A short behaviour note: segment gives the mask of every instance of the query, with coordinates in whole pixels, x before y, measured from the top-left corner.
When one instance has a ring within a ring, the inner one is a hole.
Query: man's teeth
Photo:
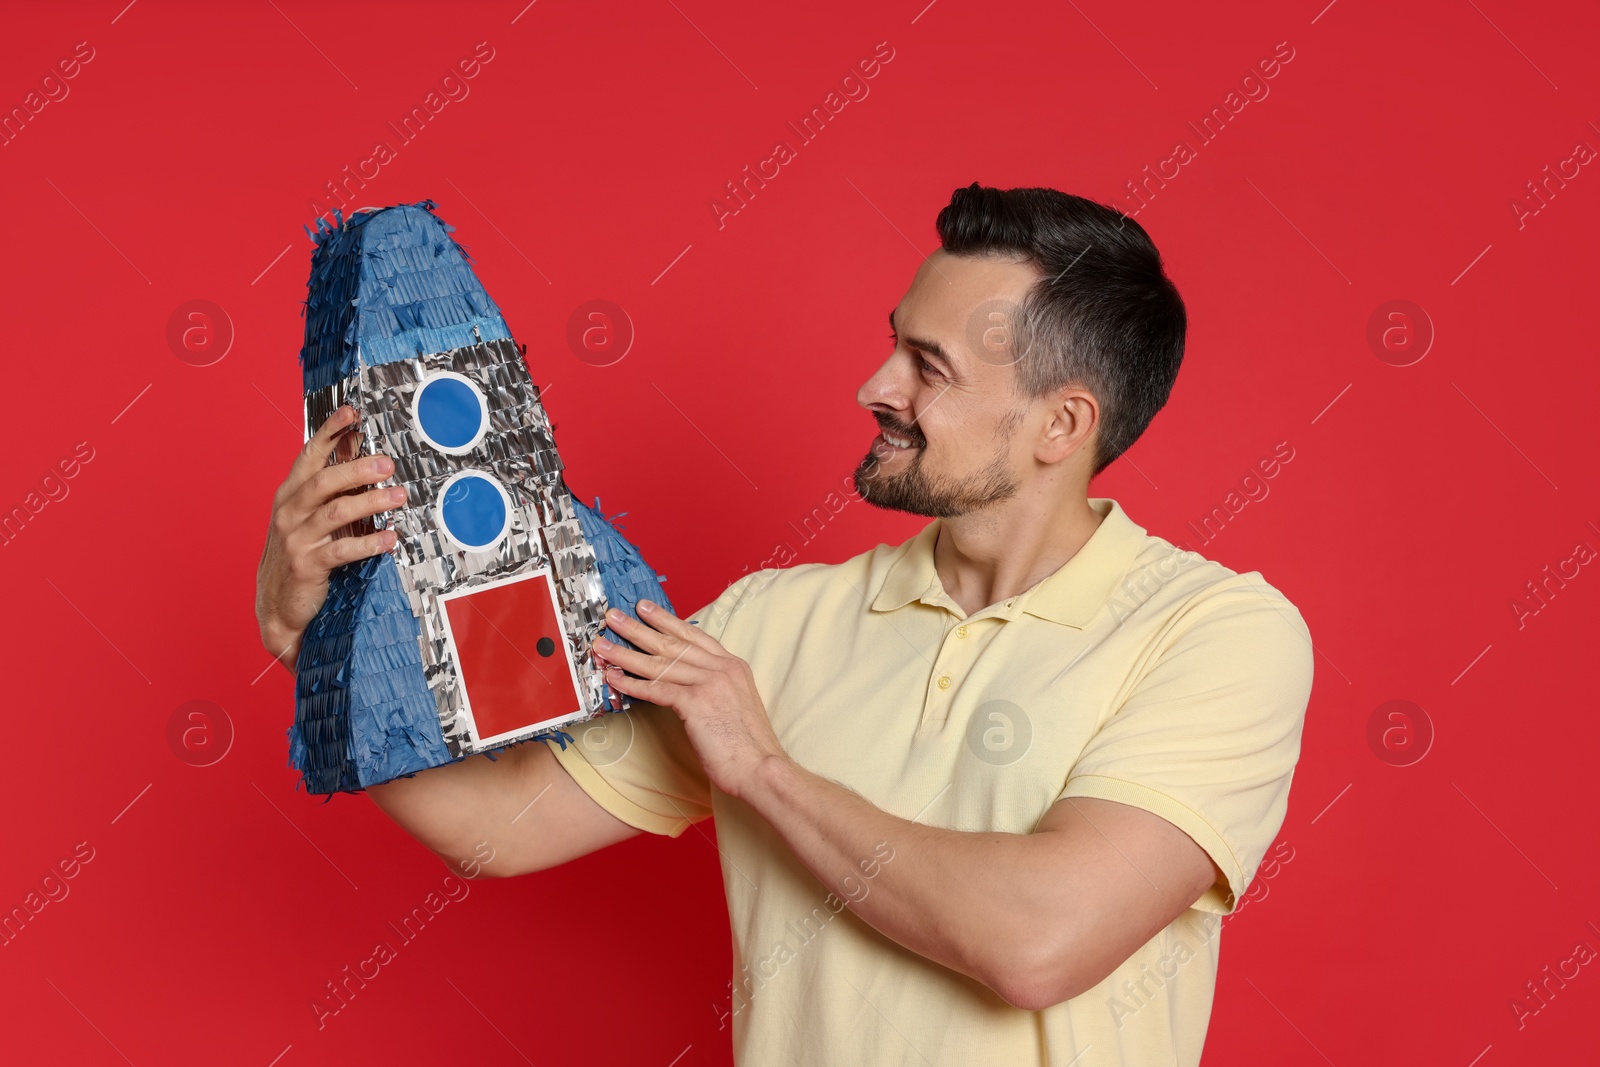
[[[897,437],[885,432],[880,431],[885,441],[894,446],[900,448],[912,448],[912,442],[907,439]]]

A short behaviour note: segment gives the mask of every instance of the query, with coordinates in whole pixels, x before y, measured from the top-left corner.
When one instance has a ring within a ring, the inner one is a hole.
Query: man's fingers
[[[308,478],[282,507],[291,526],[303,525],[311,515],[341,495],[385,479],[393,473],[394,464],[387,456],[377,454],[358,457],[340,464],[324,467]]]
[[[398,508],[405,502],[406,492],[403,486],[383,486],[359,494],[336,495],[310,513],[302,527],[303,534],[314,542],[332,534],[349,523]]]
[[[606,622],[615,633],[644,651],[670,660],[682,657],[684,662],[697,666],[710,668],[722,649],[713,643],[711,648],[700,642],[686,641],[675,634],[656,629],[624,613],[618,612],[619,618],[608,612]],[[603,656],[614,659],[613,651],[626,651],[614,643],[611,647],[599,650]],[[698,634],[698,628],[683,624],[686,628]]]
[[[679,618],[663,606],[648,599],[640,599],[636,605],[640,619],[656,629],[717,655],[725,654],[724,647],[699,627]]]
[[[325,466],[336,437],[355,422],[355,411],[348,405],[340,405],[322,424],[305,444],[292,464],[290,474],[283,487],[286,494],[293,494],[305,482]]]
[[[644,624],[637,619],[618,609],[611,609],[604,620],[614,633],[649,653],[656,653],[666,651],[673,643],[668,636]],[[676,648],[669,654],[676,654]]]
[[[667,651],[673,655],[685,643],[713,656],[725,655],[723,646],[695,625],[679,619],[664,607],[647,599],[640,599],[635,606],[639,614],[637,619],[624,615],[614,622],[609,612],[606,621],[618,633],[634,643],[651,651]]]
[[[393,547],[397,535],[391,528],[366,535],[336,538],[310,552],[310,560],[319,571],[330,571],[342,565],[382,553]]]
[[[669,677],[666,681],[633,677],[614,667],[605,672],[605,679],[612,689],[629,696],[665,707],[676,707],[687,690]]]
[[[609,642],[599,650],[604,660],[632,674],[649,679],[665,679],[675,684],[690,685],[704,680],[707,673],[700,664],[691,662],[692,650],[684,650],[681,645],[678,651],[690,653],[686,655],[653,655],[631,649]]]

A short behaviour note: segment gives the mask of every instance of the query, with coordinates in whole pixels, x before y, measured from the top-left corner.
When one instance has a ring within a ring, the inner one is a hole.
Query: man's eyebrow
[[[932,356],[941,362],[948,368],[953,368],[954,362],[948,353],[937,341],[908,336],[901,338],[908,345]],[[898,337],[899,332],[894,322],[895,308],[889,312],[889,325]]]

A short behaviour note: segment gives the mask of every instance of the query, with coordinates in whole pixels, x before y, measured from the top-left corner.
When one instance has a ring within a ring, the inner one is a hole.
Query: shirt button
[[[956,631],[956,636],[961,639],[964,639],[967,635],[967,625],[960,625]]]
[[[948,690],[952,684],[952,679],[947,675],[943,675],[938,679],[937,684],[941,690]]]

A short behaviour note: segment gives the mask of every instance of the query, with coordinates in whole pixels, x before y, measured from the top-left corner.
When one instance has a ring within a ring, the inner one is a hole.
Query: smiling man
[[[453,866],[491,842],[494,876],[541,870],[642,832],[679,836],[694,822],[715,816],[735,951],[731,1030],[739,1064],[1198,1064],[1209,1019],[1218,963],[1220,919],[1244,893],[1283,821],[1313,674],[1310,637],[1298,611],[1256,572],[1239,574],[1146,533],[1112,500],[1088,496],[1089,481],[1133,443],[1167,400],[1183,354],[1185,309],[1144,229],[1113,209],[1050,189],[958,189],[936,220],[941,241],[890,316],[894,348],[856,396],[881,430],[854,475],[863,500],[932,520],[902,545],[879,545],[838,565],[808,564],[747,574],[686,621],[641,601],[641,620],[608,619],[638,650],[596,642],[612,686],[636,698],[635,709],[563,748],[523,744],[493,762],[472,758],[367,790],[396,821]],[[315,606],[334,525],[388,506],[351,495],[329,515],[295,488],[328,452],[322,430],[308,445],[278,500],[301,535],[268,548],[260,595],[263,630],[275,652]],[[363,484],[385,474],[350,471]]]

